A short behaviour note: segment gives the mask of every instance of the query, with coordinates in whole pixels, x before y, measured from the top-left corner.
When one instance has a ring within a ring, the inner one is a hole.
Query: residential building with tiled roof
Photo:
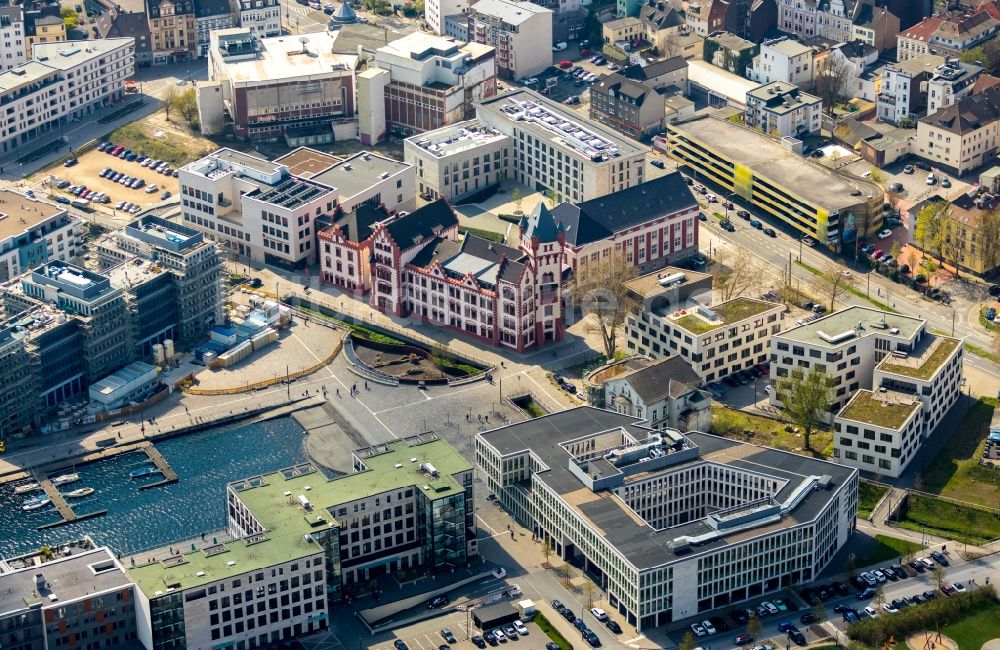
[[[590,118],[606,125],[630,137],[640,139],[661,130],[665,114],[664,96],[652,88],[616,73],[604,75],[590,89]]]
[[[944,56],[960,57],[963,53],[996,38],[1000,33],[1000,18],[995,17],[994,13],[1000,13],[1000,9],[991,3],[985,3],[972,12],[957,10],[929,17],[897,35],[897,61],[903,61],[928,52]]]
[[[936,167],[953,174],[959,175],[992,161],[1000,145],[1000,86],[994,86],[978,94],[969,95],[960,101],[920,120],[917,125],[916,141],[911,144],[911,151]]]
[[[216,30],[233,28],[237,22],[228,0],[193,0],[194,5],[196,36],[196,51],[198,57],[207,57],[210,44],[210,33]]]

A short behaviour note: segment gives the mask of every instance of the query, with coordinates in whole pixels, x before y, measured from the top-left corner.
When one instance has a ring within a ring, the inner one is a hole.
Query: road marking
[[[487,529],[493,533],[490,537],[496,537],[499,533],[488,524],[486,522],[481,516],[477,514],[476,517],[481,523],[483,527]]]

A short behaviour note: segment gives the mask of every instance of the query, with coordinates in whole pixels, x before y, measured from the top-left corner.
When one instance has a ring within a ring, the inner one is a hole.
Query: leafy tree
[[[747,632],[750,637],[754,639],[759,638],[762,633],[763,629],[762,623],[756,613],[755,613],[750,616],[747,625]]]
[[[197,123],[198,113],[197,98],[195,88],[191,88],[181,93],[180,93],[174,101],[174,107],[184,120],[193,125]]]
[[[170,121],[170,113],[173,108],[175,108],[177,100],[180,94],[175,85],[171,84],[171,85],[166,86],[161,94],[161,98],[166,114],[167,121]]]
[[[902,247],[898,241],[894,241],[892,245],[890,253],[894,259],[898,261],[902,251]]]
[[[829,310],[834,310],[836,301],[839,296],[854,286],[854,276],[844,265],[830,261],[820,274],[813,277],[814,288],[822,295],[829,298]]]
[[[960,61],[967,63],[979,63],[983,65],[986,70],[990,70],[990,58],[983,46],[981,45],[976,47],[963,51],[960,57]]]
[[[686,632],[678,646],[678,650],[695,650],[696,644],[693,634],[689,631],[690,632]]]
[[[734,253],[720,252],[717,257],[717,263],[713,272],[713,289],[718,293],[719,301],[724,302],[744,295],[756,293],[761,287],[767,275],[761,265],[749,249],[740,246]]]
[[[557,202],[557,194],[555,190],[550,189],[546,193],[546,195],[550,208],[554,208]]]
[[[551,546],[547,539],[542,539],[541,544],[541,552],[543,556],[545,564],[548,565],[549,558],[551,553]]]
[[[826,615],[825,608],[822,601],[815,603],[812,614],[816,617],[817,621],[821,622],[826,619]]]
[[[520,187],[515,187],[512,193],[512,200],[515,206],[516,211],[519,215],[522,211],[522,206],[523,196]]]
[[[828,55],[816,66],[815,75],[815,91],[822,101],[824,107],[828,113],[833,114],[833,106],[848,99],[849,82],[854,76],[852,72],[853,65],[844,57],[839,55]]]
[[[946,572],[943,566],[939,563],[935,563],[935,566],[932,572],[935,583],[939,591],[943,587],[946,581]]]
[[[793,369],[786,378],[777,378],[775,385],[776,396],[782,404],[786,415],[795,423],[803,428],[805,447],[810,448],[810,440],[812,432],[823,419],[833,400],[834,390],[831,378],[825,373],[812,369],[807,372],[801,369]]]
[[[924,252],[934,255],[943,263],[944,259],[946,231],[945,224],[948,217],[949,207],[946,202],[938,201],[925,206],[918,212],[914,235],[916,241]]]
[[[881,169],[876,167],[872,167],[869,174],[869,180],[874,183],[880,186],[884,184],[885,180],[885,176]]]
[[[977,248],[980,252],[985,272],[988,273],[1000,265],[1000,207],[997,207],[981,216],[979,230],[977,234],[978,244]]]

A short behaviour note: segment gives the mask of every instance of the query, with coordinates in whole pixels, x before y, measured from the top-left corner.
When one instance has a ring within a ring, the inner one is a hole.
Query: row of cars
[[[179,171],[169,166],[169,162],[151,158],[143,154],[139,154],[127,149],[122,145],[115,145],[109,141],[103,141],[97,147],[98,151],[104,152],[108,154],[129,162],[136,162],[142,166],[167,176],[179,177]]]
[[[100,177],[120,184],[131,189],[139,189],[145,187],[146,194],[152,194],[159,190],[158,185],[154,183],[147,185],[145,180],[141,178],[132,176],[107,167],[99,173]],[[160,196],[161,200],[165,200],[171,196],[170,191],[163,191]]]
[[[583,618],[576,615],[573,611],[558,600],[553,600],[551,604],[553,608],[569,622],[573,624],[580,632],[581,636],[590,646],[595,648],[601,646],[601,642],[599,638],[587,625]],[[623,631],[619,624],[608,616],[606,612],[599,608],[591,608],[589,611],[598,621],[602,623],[614,634],[619,634]]]

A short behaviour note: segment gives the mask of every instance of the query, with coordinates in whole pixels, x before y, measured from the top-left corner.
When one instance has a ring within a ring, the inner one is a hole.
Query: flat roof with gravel
[[[893,430],[900,430],[914,414],[923,406],[919,401],[896,394],[881,395],[867,389],[863,389],[858,391],[838,415],[838,417]]]
[[[912,340],[925,326],[925,321],[917,318],[861,306],[851,306],[821,318],[790,329],[780,334],[783,339],[811,345],[835,347],[851,340],[877,333],[881,336],[897,338],[906,341]]]

